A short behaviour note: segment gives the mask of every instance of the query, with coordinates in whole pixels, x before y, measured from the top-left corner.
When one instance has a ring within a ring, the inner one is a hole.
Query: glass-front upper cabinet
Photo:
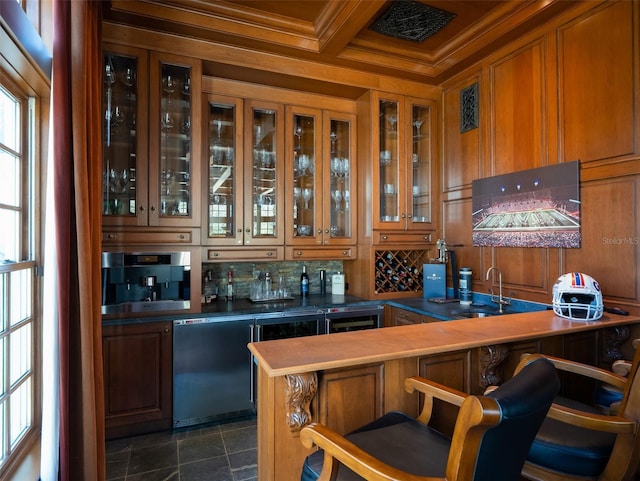
[[[408,184],[411,188],[410,214],[409,221],[419,227],[432,221],[431,190],[432,183],[431,174],[432,157],[431,140],[431,106],[409,99],[407,109],[411,114],[410,119],[411,125],[407,127],[411,129],[410,141],[411,167],[408,171],[410,175]]]
[[[355,116],[301,107],[288,107],[286,130],[290,140],[287,157],[287,173],[291,181],[292,191],[287,193],[288,218],[291,222],[287,230],[287,243],[300,246],[309,245],[336,245],[353,243],[353,214],[355,210],[355,198],[352,194],[353,190],[355,159]]]
[[[377,134],[378,152],[374,152],[376,158],[374,173],[374,184],[377,188],[377,205],[374,205],[374,228],[397,230],[421,230],[427,228],[432,219],[432,147],[431,136],[433,108],[428,101],[384,94],[378,98],[378,123],[374,127],[374,139]]]
[[[194,176],[194,172],[199,172],[201,137],[201,122],[200,91],[201,65],[199,61],[177,56],[171,56],[151,53],[150,100],[149,205],[149,225],[200,225],[200,184]]]
[[[284,229],[283,221],[284,183],[284,109],[282,105],[255,101],[248,101],[245,108],[245,153],[244,236],[244,245],[275,245],[282,242]]]
[[[287,118],[286,127],[289,140],[287,171],[291,179],[292,190],[288,194],[287,204],[290,208],[288,215],[292,221],[288,229],[287,236],[288,243],[306,243],[314,245],[322,242],[322,171],[321,167],[322,157],[321,131],[322,127],[322,112],[314,109],[294,108],[287,109]]]
[[[220,245],[243,245],[243,183],[242,178],[243,144],[242,140],[243,130],[243,107],[240,99],[209,95],[206,102],[206,115],[205,120],[207,127],[206,158],[208,158],[205,193],[204,197],[205,201],[204,215],[206,219],[204,243]]]
[[[378,141],[378,151],[373,153],[377,156],[377,177],[378,197],[377,202],[378,206],[376,220],[378,224],[387,225],[394,223],[399,223],[402,215],[406,215],[402,203],[404,191],[403,167],[404,147],[402,140],[404,129],[404,106],[401,98],[397,97],[381,98],[378,102],[377,135]]]
[[[355,242],[354,228],[357,198],[355,194],[356,172],[356,119],[355,115],[329,112],[324,112],[323,144],[324,157],[323,172],[324,193],[328,193],[330,199],[325,200],[323,227],[324,243],[334,245],[351,244]]]
[[[103,55],[103,87],[102,91],[103,145],[102,191],[103,195],[103,223],[107,225],[131,225],[146,224],[146,213],[142,207],[146,205],[147,191],[145,181],[147,174],[147,144],[146,140],[147,124],[147,108],[148,58],[147,51],[117,46],[106,46]]]

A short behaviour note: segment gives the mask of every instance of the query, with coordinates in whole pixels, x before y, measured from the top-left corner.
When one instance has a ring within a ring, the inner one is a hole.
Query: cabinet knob
[[[156,209],[154,205],[152,205],[151,207],[150,205],[150,210],[153,212],[155,212]]]
[[[402,219],[406,218],[406,214],[404,212],[401,216],[401,218],[404,218]]]
[[[322,229],[318,229],[317,232],[319,234],[323,233],[322,232]]]
[[[302,256],[302,252],[301,251],[297,251],[296,254],[296,256]]]
[[[242,233],[242,228],[238,228],[237,231],[238,233]]]
[[[342,254],[344,256],[348,256],[349,254],[349,252],[347,251],[343,251]]]
[[[165,328],[164,331],[165,334],[169,333],[169,328]]]
[[[388,240],[388,236],[387,235],[383,235],[382,238],[382,240]]]
[[[117,235],[112,233],[108,234],[107,237],[108,239],[112,239],[112,240],[117,238]]]
[[[183,234],[179,234],[178,237],[180,240],[184,240],[185,239],[185,235]]]
[[[211,253],[213,257],[218,257],[219,255],[219,253],[218,252],[214,252],[212,253]]]
[[[273,252],[272,251],[268,251],[266,254],[268,258],[269,257],[273,256]]]
[[[412,214],[408,214],[407,216],[408,218],[412,218]]]
[[[327,234],[331,231],[329,229],[325,229],[325,233]]]
[[[248,228],[244,231],[247,233],[250,233],[251,231],[252,230]]]
[[[142,205],[140,205],[139,209],[142,213],[143,212],[145,211],[145,207]]]

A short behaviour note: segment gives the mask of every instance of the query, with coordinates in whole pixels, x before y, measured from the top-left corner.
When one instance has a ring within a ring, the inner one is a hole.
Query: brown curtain
[[[63,481],[100,481],[105,479],[103,374],[101,341],[100,278],[101,212],[101,37],[100,2],[81,0],[54,0],[54,41],[52,91],[53,105],[53,168],[57,234],[58,284],[57,300],[59,318],[60,368],[59,376],[60,398],[60,442],[59,479]]]

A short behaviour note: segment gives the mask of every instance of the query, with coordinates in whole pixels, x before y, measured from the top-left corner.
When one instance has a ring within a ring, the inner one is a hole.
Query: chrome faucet
[[[492,288],[488,289],[491,295],[491,301],[499,305],[499,313],[503,314],[503,306],[510,305],[510,299],[503,298],[502,287],[502,274],[500,270],[495,266],[491,266],[486,273],[486,280],[489,280],[490,273],[494,270],[498,271],[499,293],[499,297],[496,299]]]

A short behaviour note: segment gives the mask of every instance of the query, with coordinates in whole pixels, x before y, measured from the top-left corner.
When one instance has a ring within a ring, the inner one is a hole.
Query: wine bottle
[[[300,277],[300,287],[301,297],[307,297],[309,293],[309,278],[307,273],[306,272],[306,266],[303,265],[302,269],[302,273]]]

